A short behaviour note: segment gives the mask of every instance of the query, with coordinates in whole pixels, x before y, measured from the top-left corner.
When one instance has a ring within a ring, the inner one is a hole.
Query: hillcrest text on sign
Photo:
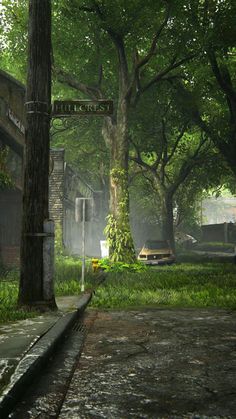
[[[59,117],[66,116],[64,117],[79,115],[91,115],[102,116],[111,115],[113,112],[113,101],[111,100],[69,100],[65,101],[54,101],[53,108],[52,117]]]

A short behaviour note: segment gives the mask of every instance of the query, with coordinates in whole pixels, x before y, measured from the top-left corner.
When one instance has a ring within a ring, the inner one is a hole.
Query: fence
[[[231,222],[229,223],[214,224],[204,225],[201,227],[202,231],[202,241],[207,242],[217,242],[232,243],[236,243],[236,225]]]

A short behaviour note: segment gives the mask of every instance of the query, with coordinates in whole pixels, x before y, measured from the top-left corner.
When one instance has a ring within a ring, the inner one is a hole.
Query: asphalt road
[[[124,419],[129,418],[192,418],[221,417],[236,418],[236,313],[231,313],[221,310],[188,310],[146,309],[148,310],[97,312],[96,316],[90,311],[90,331],[87,337],[82,355],[78,363],[60,414],[59,419],[96,418]]]
[[[136,418],[229,418],[236,419],[236,313],[223,310],[209,309],[143,309],[124,311],[103,311],[87,310],[83,325],[78,325],[61,350],[58,358],[48,367],[48,371],[43,380],[34,384],[36,396],[28,395],[18,408],[12,417],[16,419],[51,418],[67,419],[100,418],[121,419]],[[84,341],[82,355],[78,352]]]

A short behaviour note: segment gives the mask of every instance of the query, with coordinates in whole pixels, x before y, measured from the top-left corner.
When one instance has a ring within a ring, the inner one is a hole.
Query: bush
[[[98,266],[105,271],[110,272],[110,271],[115,272],[127,272],[125,271],[134,272],[141,272],[145,271],[149,268],[148,267],[140,262],[132,263],[129,264],[120,262],[113,262],[109,260],[111,259],[105,258],[104,259],[100,259],[98,263]]]

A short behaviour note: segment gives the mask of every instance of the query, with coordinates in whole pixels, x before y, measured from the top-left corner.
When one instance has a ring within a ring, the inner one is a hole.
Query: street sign
[[[76,198],[75,203],[75,221],[78,222],[76,223],[85,221],[87,222],[92,220],[93,216],[93,199],[91,198],[81,197],[83,198]],[[85,205],[85,210],[84,219],[83,217],[83,205]]]
[[[113,100],[78,100],[54,101],[52,115],[54,117],[64,117],[80,115],[87,115],[85,116],[91,115],[102,116],[111,115],[113,112]]]

